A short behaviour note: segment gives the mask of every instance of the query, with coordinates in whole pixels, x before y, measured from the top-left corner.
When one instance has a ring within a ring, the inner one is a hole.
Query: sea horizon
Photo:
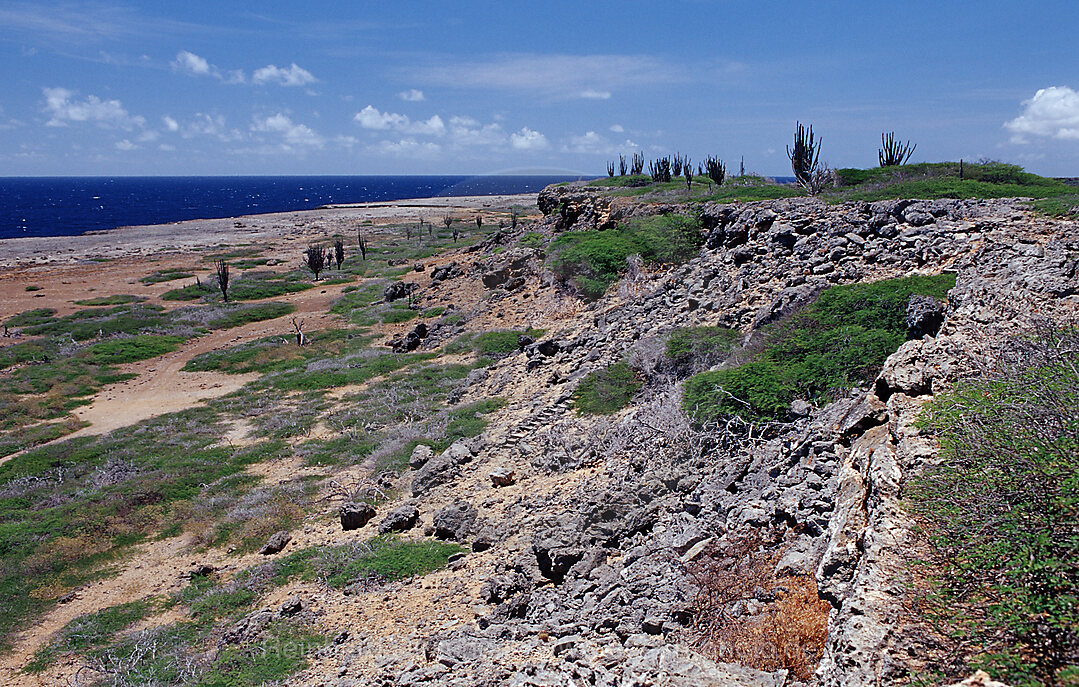
[[[494,175],[277,175],[115,176],[0,176],[0,238],[78,235],[120,227],[155,225],[202,219],[217,219],[247,215],[319,209],[325,205],[391,201],[414,198],[497,195],[537,192],[549,184],[595,177],[583,175],[502,174]]]

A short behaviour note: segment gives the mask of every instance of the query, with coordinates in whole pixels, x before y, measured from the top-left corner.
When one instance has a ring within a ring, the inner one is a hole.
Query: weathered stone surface
[[[291,534],[287,531],[279,531],[271,536],[260,550],[259,553],[263,555],[270,555],[278,553],[284,549],[287,544],[291,541]]]
[[[433,518],[434,534],[437,538],[462,542],[466,540],[477,517],[477,509],[469,503],[464,501],[458,501],[438,511]]]
[[[402,532],[411,529],[418,523],[420,514],[418,508],[412,504],[406,504],[393,509],[382,521],[379,525],[379,533],[384,534],[394,532]]]
[[[342,529],[345,531],[349,531],[362,528],[375,516],[376,512],[374,508],[368,504],[362,503],[346,503],[341,506],[339,510],[339,517]]]

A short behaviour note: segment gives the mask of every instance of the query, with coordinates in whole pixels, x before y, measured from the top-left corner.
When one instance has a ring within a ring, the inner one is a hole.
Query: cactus
[[[890,132],[881,134],[882,148],[878,150],[879,163],[881,167],[892,166],[898,166],[906,163],[910,158],[916,148],[916,144],[912,147],[909,140],[904,144],[895,140],[895,136],[894,132]]]
[[[724,162],[715,156],[709,156],[704,163],[704,171],[713,182],[718,186],[722,186],[724,180],[726,176],[726,170]]]
[[[619,164],[618,168],[619,170],[619,176],[625,176],[627,172],[627,163],[624,155],[619,154]]]
[[[607,172],[609,177],[613,178],[615,169],[615,162],[611,161],[607,163]]]
[[[649,163],[649,173],[654,182],[667,182],[671,181],[671,161],[669,157],[663,157]]]
[[[792,165],[792,170],[796,179],[807,191],[811,191],[814,173],[817,169],[821,142],[814,140],[812,125],[807,128],[796,121],[796,132],[793,150],[789,145],[786,151]]]
[[[639,175],[643,173],[645,161],[643,154],[639,153],[634,153],[631,164],[630,173],[633,175]]]

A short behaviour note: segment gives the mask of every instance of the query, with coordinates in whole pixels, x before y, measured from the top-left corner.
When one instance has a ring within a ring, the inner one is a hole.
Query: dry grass
[[[694,624],[692,628],[694,643],[702,652],[717,661],[737,663],[765,671],[787,670],[799,680],[809,680],[822,655],[827,634],[827,621],[831,606],[818,597],[815,580],[808,576],[776,578],[774,569],[781,552],[774,543],[763,543],[758,534],[731,538],[690,565],[687,571],[697,590]]]

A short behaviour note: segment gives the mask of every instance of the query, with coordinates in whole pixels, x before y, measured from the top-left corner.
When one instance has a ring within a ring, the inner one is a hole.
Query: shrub
[[[723,327],[707,326],[677,328],[672,331],[666,343],[666,354],[671,360],[678,374],[686,375],[705,370],[718,363],[727,354],[740,336],[740,332]]]
[[[1079,497],[1079,329],[1043,327],[1031,336],[1008,343],[993,368],[960,384],[950,393],[938,396],[925,407],[919,425],[940,440],[942,461],[906,488],[907,505],[924,519],[941,562],[933,591],[922,599],[923,616],[935,625],[949,628],[955,663],[941,667],[946,672],[968,672],[975,667],[988,666],[1012,684],[1075,684],[1079,676],[1079,516],[1075,507]]]
[[[637,380],[631,368],[624,362],[619,362],[593,372],[584,377],[573,394],[573,401],[578,412],[584,414],[612,414],[627,406],[641,386],[641,382]]]
[[[611,230],[602,231],[594,230],[574,232],[561,235],[552,242],[549,266],[562,281],[570,283],[587,299],[594,300],[599,298],[627,267],[627,258],[638,253],[645,262],[653,264],[678,264],[695,256],[704,240],[699,223],[695,218],[679,215],[663,215],[633,220],[627,225]]]
[[[115,339],[90,345],[86,350],[91,360],[98,364],[119,364],[140,361],[166,354],[175,350],[184,342],[183,337],[175,336],[147,335],[137,335],[132,337]]]
[[[871,283],[836,286],[823,291],[815,301],[769,329],[756,360],[733,368],[700,374],[687,380],[684,399],[685,408],[697,422],[710,422],[727,415],[738,415],[751,421],[780,416],[795,397],[826,402],[839,391],[873,379],[886,359],[906,338],[906,307],[911,295],[918,294],[942,299],[955,284],[954,273],[932,276],[914,276]]]

